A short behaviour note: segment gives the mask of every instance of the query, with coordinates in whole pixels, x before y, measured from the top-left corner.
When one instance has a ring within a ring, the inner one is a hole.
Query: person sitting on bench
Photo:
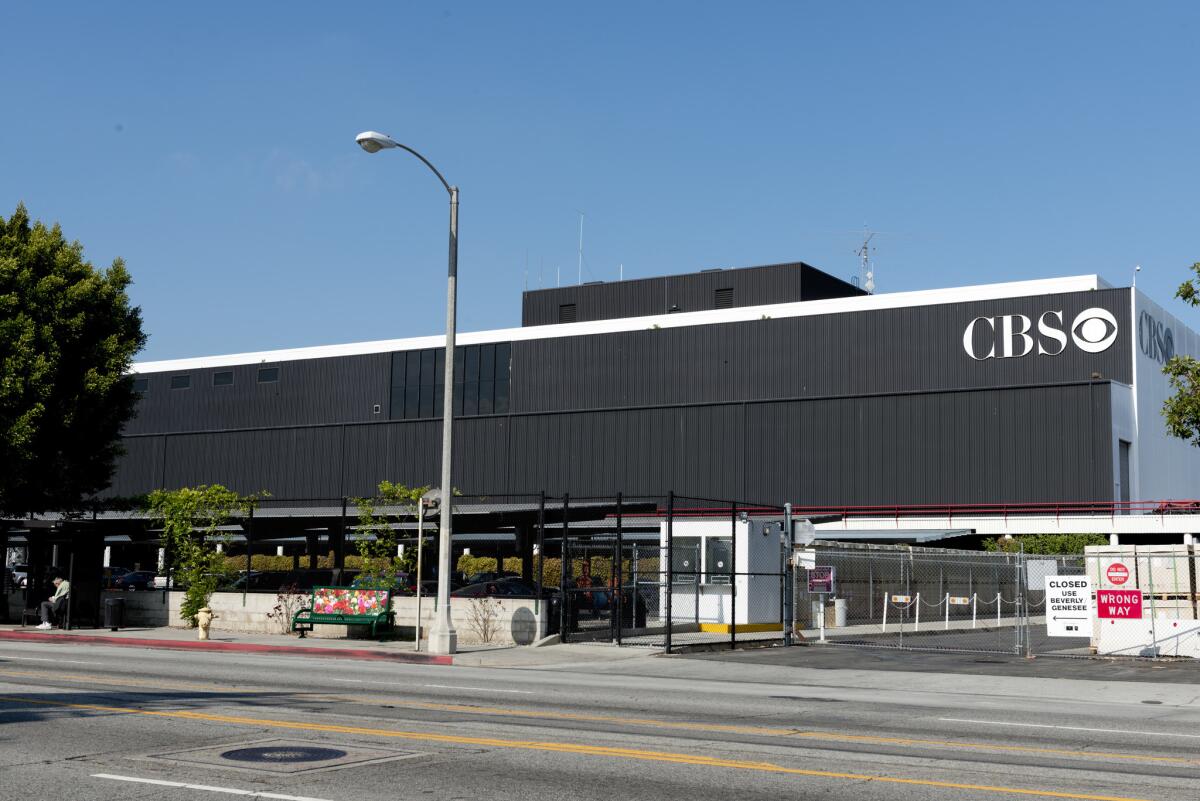
[[[56,588],[54,595],[47,601],[41,602],[39,610],[42,623],[36,628],[41,629],[52,629],[52,621],[60,616],[65,609],[68,600],[70,589],[70,583],[60,576],[54,578],[52,582]]]

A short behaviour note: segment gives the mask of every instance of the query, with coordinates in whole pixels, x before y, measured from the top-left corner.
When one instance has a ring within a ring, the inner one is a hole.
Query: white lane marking
[[[529,694],[535,694],[534,691],[488,688],[431,684],[424,684],[423,687],[459,690],[476,691],[492,693]]]
[[[345,683],[366,683],[366,680],[349,679],[331,678],[330,681]],[[371,682],[376,683],[382,684],[385,682]]]
[[[61,663],[83,664],[96,665],[105,664],[101,662],[78,660],[47,658],[28,657],[5,655],[0,654],[0,660],[12,660],[35,661]]]
[[[267,799],[277,799],[281,801],[329,801],[327,799],[239,789],[169,781],[146,778],[107,774],[92,774],[92,778],[96,778],[177,788],[212,792]]]
[[[1025,727],[1089,732],[1130,734],[1144,736],[1189,738],[1200,739],[1200,734],[1192,734],[1114,729],[1080,727],[1044,724],[1023,723],[944,718],[939,718],[939,721],[975,724],[993,726],[1004,726]]]

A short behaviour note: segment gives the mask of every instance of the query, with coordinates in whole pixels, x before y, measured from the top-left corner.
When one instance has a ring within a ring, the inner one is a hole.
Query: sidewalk
[[[73,644],[175,650],[275,654],[435,665],[461,665],[485,667],[528,668],[549,668],[583,662],[598,663],[643,659],[658,653],[649,649],[588,645],[562,645],[550,647],[463,645],[454,656],[433,655],[415,651],[411,641],[383,641],[344,639],[304,638],[282,634],[251,634],[214,630],[209,641],[199,641],[195,630],[166,627],[131,627],[115,632],[106,629],[42,630],[10,624],[0,624],[0,647],[6,642]]]

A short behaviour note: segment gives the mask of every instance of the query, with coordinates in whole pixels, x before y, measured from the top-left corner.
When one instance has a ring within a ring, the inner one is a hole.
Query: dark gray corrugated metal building
[[[1131,290],[1110,288],[1093,276],[870,296],[805,264],[792,264],[528,292],[523,301],[523,328],[462,334],[456,369],[455,486],[471,493],[544,491],[577,496],[675,491],[700,496],[839,505],[1105,500],[1137,497],[1136,425],[1128,426],[1135,372]],[[266,489],[278,497],[337,497],[369,494],[381,478],[418,486],[439,480],[442,338],[426,338],[138,364],[141,405],[125,434],[126,453],[111,491],[116,495],[216,481],[246,492]]]

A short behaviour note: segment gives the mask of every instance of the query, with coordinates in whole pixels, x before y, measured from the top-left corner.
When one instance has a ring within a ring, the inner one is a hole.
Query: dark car
[[[428,579],[421,582],[421,594],[425,597],[433,597],[437,595],[438,591],[438,583],[437,579]],[[468,585],[456,578],[450,580],[450,588],[451,594],[460,589]]]
[[[132,591],[139,590],[143,591],[154,589],[156,576],[154,572],[146,571],[132,571],[116,576],[112,580],[111,589]]]
[[[531,598],[537,597],[536,587],[518,578],[506,578],[495,581],[478,582],[453,591],[451,595],[455,597],[494,597],[501,596]]]
[[[501,572],[490,571],[474,573],[466,577],[465,586],[479,583],[501,581],[513,578],[520,578],[519,574],[507,572]]]
[[[129,568],[111,566],[103,568],[102,586],[106,589],[115,589],[114,583],[116,579],[132,572]]]

